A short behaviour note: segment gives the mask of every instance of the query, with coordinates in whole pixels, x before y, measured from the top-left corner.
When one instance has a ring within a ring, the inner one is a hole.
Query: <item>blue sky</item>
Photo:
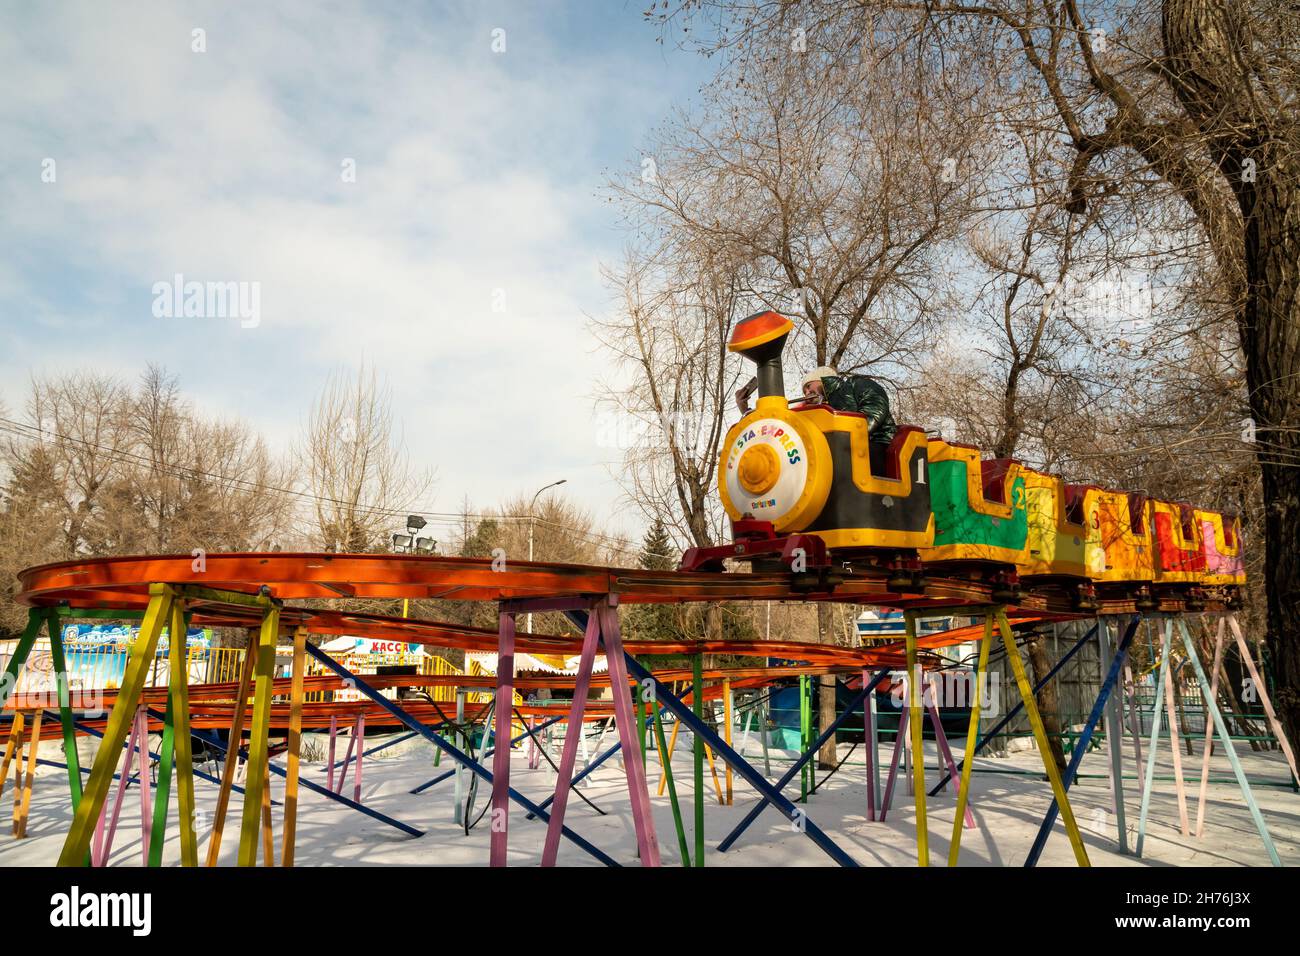
[[[205,412],[245,419],[279,448],[288,448],[328,372],[366,359],[389,377],[411,455],[438,474],[425,508],[453,512],[466,494],[481,508],[559,478],[602,518],[612,515],[620,492],[609,474],[620,453],[600,446],[592,392],[605,364],[586,323],[615,303],[599,278],[599,264],[616,259],[624,236],[600,188],[607,172],[639,170],[639,149],[674,105],[687,103],[711,70],[707,62],[662,43],[641,17],[645,2],[540,3],[516,1],[455,4],[47,4],[7,8],[0,38],[0,267],[0,395],[11,416],[20,409],[29,376],[91,367],[133,380],[149,360],[165,365]],[[260,311],[255,327],[242,327],[238,317],[157,317],[153,287],[179,274],[189,281],[259,283]],[[626,511],[605,525],[639,533],[640,521]],[[494,30],[504,30],[505,52],[493,52]],[[195,53],[195,29],[202,29],[206,51]],[[343,181],[347,161],[355,163],[355,182]],[[54,182],[42,181],[53,159]]]

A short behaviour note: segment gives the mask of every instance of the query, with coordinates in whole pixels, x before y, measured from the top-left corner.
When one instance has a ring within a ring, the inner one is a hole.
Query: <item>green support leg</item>
[[[81,801],[82,785],[74,723],[70,702],[70,687],[60,625],[56,614],[47,614],[46,620],[51,649],[51,658],[57,684],[58,703],[64,743],[65,761],[68,772],[72,807],[74,814]]]
[[[662,757],[666,784],[669,795],[683,866],[688,867],[692,865],[677,793],[674,782],[669,751],[665,740],[660,710],[657,706],[654,711],[654,730],[656,737],[658,750]]]
[[[169,801],[175,750],[174,716],[172,702],[169,694],[165,712],[163,736],[159,754],[160,756],[149,850],[149,867],[158,867],[162,866],[162,857],[169,806]]]
[[[14,690],[19,676],[38,634],[45,615],[40,609],[32,608],[29,612],[28,622],[7,665],[3,676],[0,680],[0,707],[3,707]]]
[[[699,734],[693,732],[694,818],[695,840],[695,867],[704,867],[704,742]],[[696,654],[693,660],[693,710],[696,718],[702,720],[703,715],[702,696],[703,692],[702,655]]]
[[[809,750],[810,738],[809,724],[813,721],[813,712],[809,705],[809,680],[807,676],[800,674],[800,754],[805,754]],[[800,804],[806,804],[809,800],[809,774],[814,761],[806,761],[800,769]]]

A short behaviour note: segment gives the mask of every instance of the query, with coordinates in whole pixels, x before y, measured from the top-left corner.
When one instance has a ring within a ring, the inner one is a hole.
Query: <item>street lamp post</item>
[[[409,515],[407,519],[407,535],[395,534],[391,535],[391,548],[398,553],[411,553],[430,554],[436,551],[437,542],[429,537],[418,537],[419,531],[426,527],[427,523],[423,516],[417,515]],[[409,617],[409,598],[403,598],[403,618]]]
[[[535,493],[529,507],[528,561],[532,562],[534,555],[534,527],[535,515],[534,508],[538,498],[544,491],[562,484],[566,483],[567,479],[560,479],[541,488]],[[533,615],[531,611],[527,615],[527,630],[531,635],[533,626]]]

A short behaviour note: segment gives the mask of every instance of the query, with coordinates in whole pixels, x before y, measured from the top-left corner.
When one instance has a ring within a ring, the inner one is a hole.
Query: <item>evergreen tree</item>
[[[676,553],[666,527],[661,518],[656,518],[644,538],[638,561],[640,567],[647,570],[671,570],[676,566],[677,560]]]
[[[676,618],[676,608],[670,604],[640,604],[630,606],[625,614],[624,625],[628,638],[638,640],[662,640],[679,639],[680,633]],[[657,517],[645,534],[638,558],[639,568],[651,571],[663,571],[675,569],[678,561],[678,556],[664,522]]]

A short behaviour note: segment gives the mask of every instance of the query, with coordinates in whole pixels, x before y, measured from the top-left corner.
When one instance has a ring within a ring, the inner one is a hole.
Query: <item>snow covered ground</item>
[[[300,799],[296,859],[299,866],[366,865],[485,866],[488,856],[488,817],[466,836],[453,820],[453,783],[450,779],[417,796],[408,791],[434,775],[430,745],[418,741],[364,761],[362,797],[367,806],[427,831],[418,839],[306,790]],[[1267,866],[1268,860],[1225,757],[1217,752],[1211,763],[1212,778],[1228,778],[1210,785],[1203,838],[1182,837],[1173,780],[1156,780],[1143,860],[1117,853],[1109,785],[1104,776],[1077,781],[1070,795],[1094,866]],[[1036,752],[977,760],[972,792],[978,829],[967,830],[962,840],[962,866],[1020,866],[1051,798],[1042,774],[1018,775],[991,771],[1042,770]],[[866,815],[862,747],[807,805],[808,816],[855,859],[867,866],[911,866],[916,862],[913,800],[900,778],[887,822],[867,822]],[[708,866],[833,866],[827,855],[775,811],[766,810],[732,849],[722,854],[715,847],[755,804],[756,792],[735,776],[733,806],[719,806],[706,765],[705,823]],[[602,817],[576,797],[570,800],[566,823],[621,863],[635,864],[635,843],[622,769],[615,757],[598,769],[582,792],[606,813]],[[0,866],[54,865],[70,822],[65,772],[57,767],[39,767],[26,839],[14,840],[6,823],[0,837]],[[1282,787],[1257,785],[1254,791],[1284,864],[1300,865],[1300,796]],[[515,806],[510,816],[510,863],[518,867],[538,864],[546,827]],[[139,798],[132,788],[124,804],[111,866],[140,866]],[[931,863],[946,863],[956,797],[951,791],[929,799]],[[537,803],[553,793],[554,777],[547,765],[528,770],[525,750],[512,755],[512,785]],[[1242,761],[1252,781],[1286,782],[1286,766],[1280,753],[1254,753],[1244,747]],[[654,797],[655,819],[664,864],[677,865],[680,860],[669,799]],[[686,734],[673,764],[693,853],[690,741]],[[196,779],[201,858],[215,800],[215,785]],[[1042,858],[1043,865],[1075,865],[1070,846],[1059,820]],[[236,794],[223,843],[222,864],[231,865],[238,845],[239,798]],[[1128,830],[1135,835],[1139,810],[1138,780],[1125,781]],[[558,856],[561,865],[600,865],[566,840]],[[175,866],[180,856],[174,804],[164,861]],[[1107,760],[1103,749],[1088,755],[1082,773],[1105,775]],[[304,778],[323,783],[322,763],[304,764]],[[1157,775],[1170,776],[1173,765],[1166,748],[1157,764]],[[1188,810],[1195,826],[1197,784],[1188,781]],[[1200,758],[1183,758],[1184,774],[1198,775]],[[937,758],[928,743],[927,776],[933,783]],[[272,776],[273,796],[282,799],[284,779]],[[660,772],[652,751],[650,775],[652,793]],[[1131,746],[1126,747],[1125,774],[1135,774]],[[487,798],[487,785],[480,787],[476,814]],[[281,810],[275,809],[278,860]],[[750,743],[751,758],[762,768],[756,744]],[[12,776],[5,791],[6,811],[12,796]],[[789,764],[773,759],[774,776]],[[797,777],[788,795],[797,796]]]

